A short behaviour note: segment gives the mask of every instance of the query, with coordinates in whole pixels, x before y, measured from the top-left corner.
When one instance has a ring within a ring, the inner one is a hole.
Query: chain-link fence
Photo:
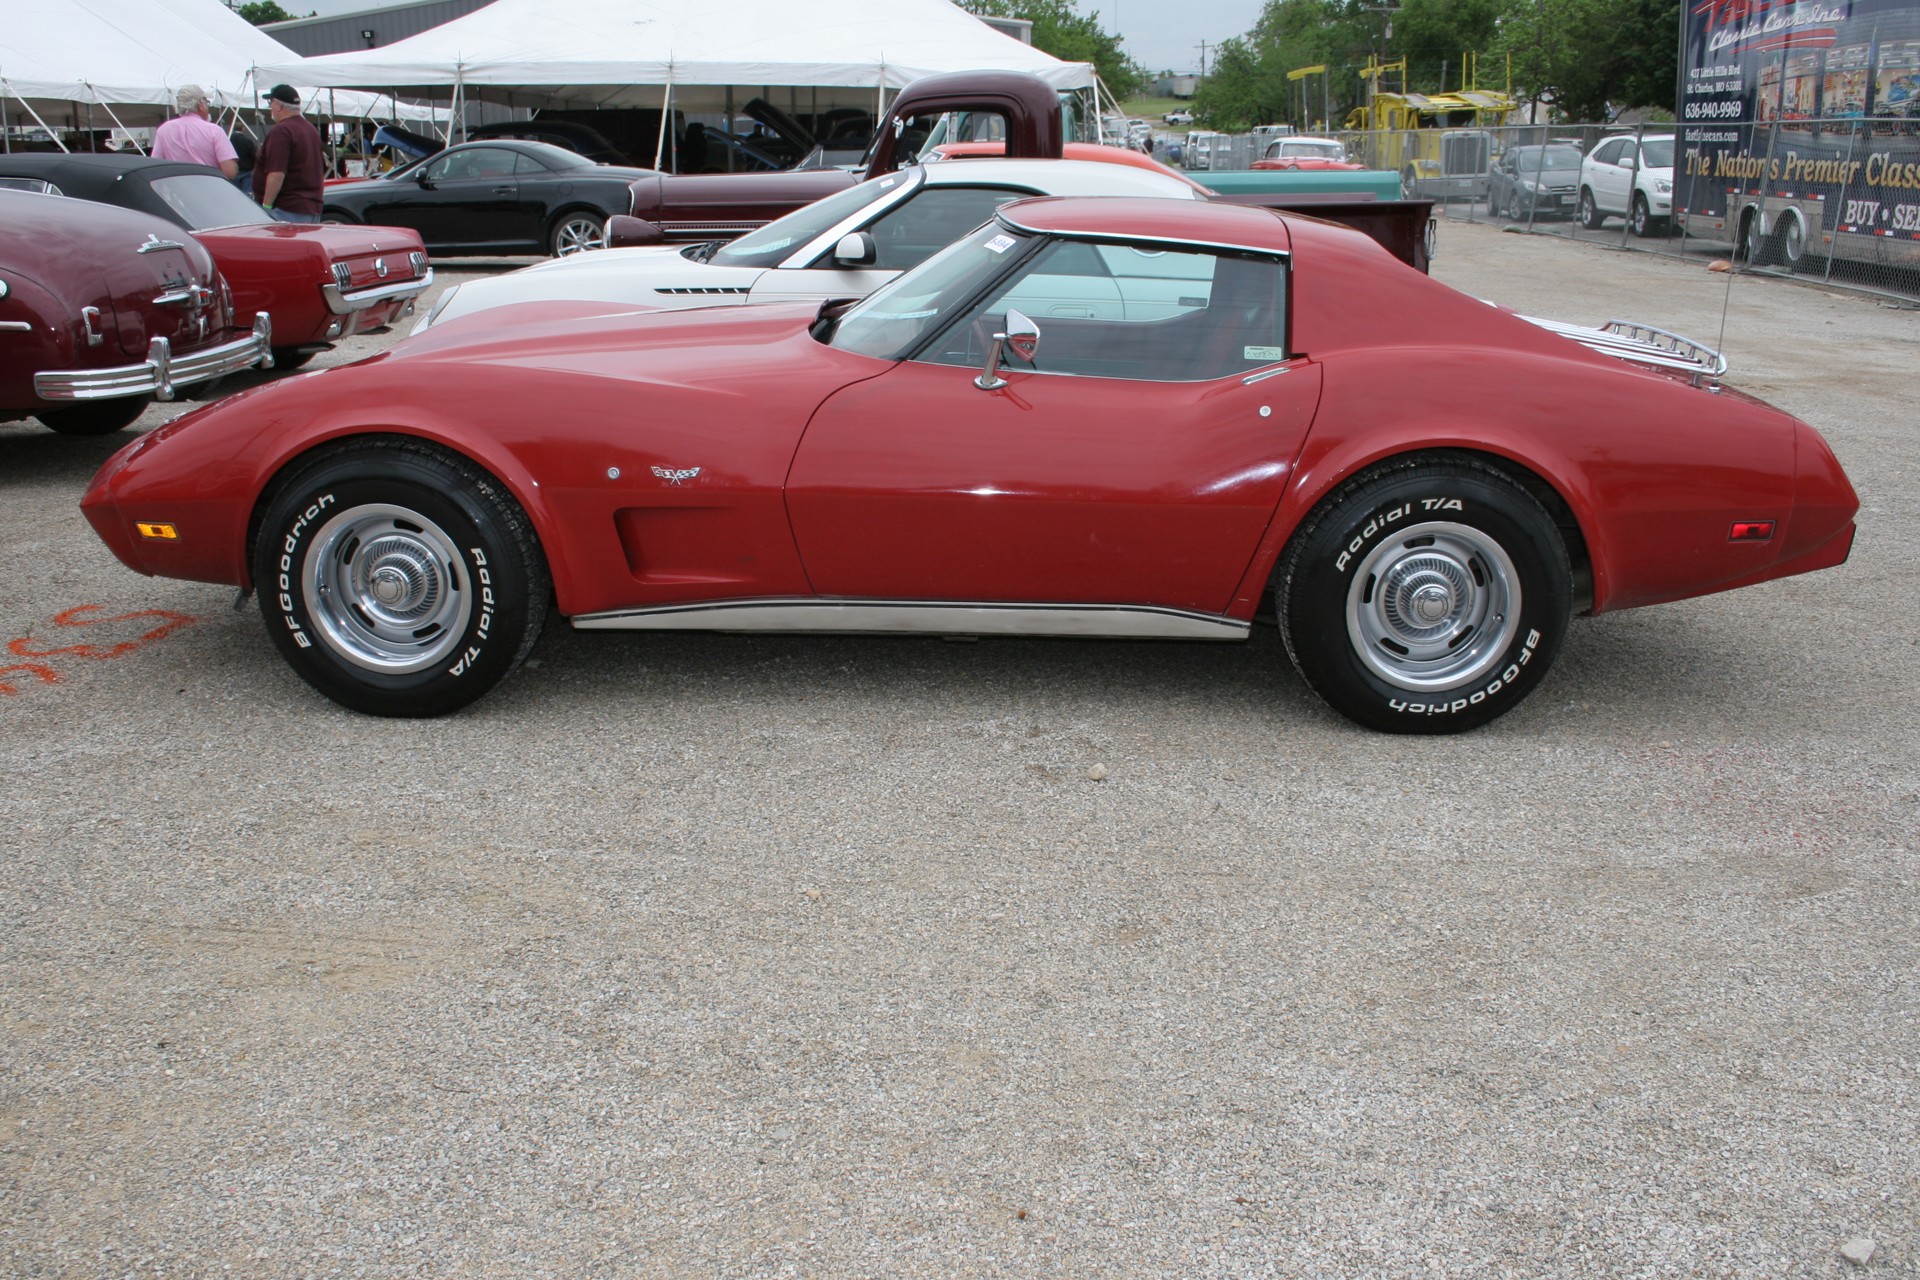
[[[1404,195],[1438,200],[1448,216],[1654,252],[1731,258],[1751,270],[1812,276],[1832,283],[1905,297],[1920,297],[1920,106],[1912,116],[1617,127],[1594,125],[1527,125],[1496,128],[1350,132],[1337,135],[1352,162],[1401,174]],[[1182,163],[1192,170],[1248,169],[1274,142],[1272,136],[1190,133]]]

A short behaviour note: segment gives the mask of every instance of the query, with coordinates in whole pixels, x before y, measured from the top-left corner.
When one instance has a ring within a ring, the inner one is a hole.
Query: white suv
[[[1649,236],[1666,227],[1671,217],[1675,142],[1673,135],[1632,136],[1624,135],[1603,139],[1582,161],[1578,217],[1589,230],[1598,230],[1609,216],[1624,216],[1635,236]]]

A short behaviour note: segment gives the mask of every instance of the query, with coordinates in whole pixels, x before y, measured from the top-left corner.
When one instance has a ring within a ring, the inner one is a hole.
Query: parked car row
[[[1510,147],[1494,158],[1488,177],[1487,201],[1490,212],[1517,221],[1575,217],[1587,230],[1600,230],[1609,218],[1623,218],[1634,235],[1645,237],[1664,233],[1671,224],[1675,141],[1672,135],[1619,135],[1602,139],[1584,154],[1572,140]]]

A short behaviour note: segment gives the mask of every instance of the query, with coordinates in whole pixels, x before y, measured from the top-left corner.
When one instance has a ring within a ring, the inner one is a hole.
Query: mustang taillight
[[[425,252],[419,251],[410,251],[409,260],[415,276],[424,275],[428,266],[428,258]]]
[[[1733,522],[1730,533],[1730,541],[1766,541],[1772,538],[1775,528],[1775,521]]]
[[[352,274],[350,265],[344,262],[333,263],[332,271],[336,284],[343,289],[351,287]]]

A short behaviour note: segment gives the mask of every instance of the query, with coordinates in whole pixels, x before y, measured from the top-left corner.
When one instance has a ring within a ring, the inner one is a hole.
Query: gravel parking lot
[[[0,1273],[8,1276],[927,1277],[1819,1276],[1920,1274],[1920,985],[1916,981],[1920,484],[1913,405],[1920,313],[1799,284],[1717,274],[1692,263],[1447,223],[1434,274],[1479,296],[1560,320],[1645,319],[1714,343],[1725,311],[1731,382],[1812,421],[1832,441],[1864,500],[1854,558],[1841,569],[1686,603],[1575,622],[1554,674],[1523,707],[1475,735],[1427,741],[1372,736],[1333,716],[1299,685],[1271,628],[1244,646],[581,634],[551,623],[529,667],[469,711],[439,722],[379,722],[338,709],[300,683],[226,588],[140,578],[113,561],[75,506],[91,473],[119,443],[0,425],[0,755],[5,871],[0,923]]]

